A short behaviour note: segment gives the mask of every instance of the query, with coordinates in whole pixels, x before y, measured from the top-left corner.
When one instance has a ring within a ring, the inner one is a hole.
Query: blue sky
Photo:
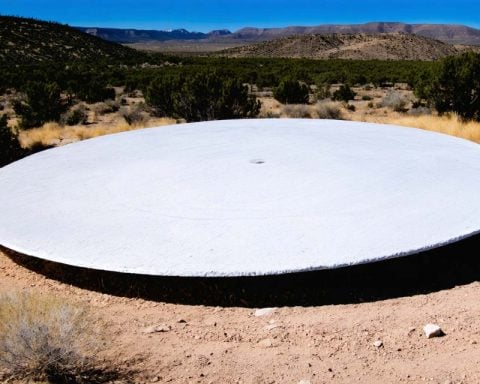
[[[164,29],[183,28],[196,31],[206,31],[226,28],[233,31],[245,26],[268,27],[296,25],[316,25],[328,23],[346,24],[373,21],[399,21],[415,23],[452,23],[480,27],[480,0],[458,0],[454,1],[436,0],[381,0],[276,0],[156,0],[0,0],[0,14],[35,17],[40,19],[56,21],[77,26],[91,26],[120,27],[146,29]]]

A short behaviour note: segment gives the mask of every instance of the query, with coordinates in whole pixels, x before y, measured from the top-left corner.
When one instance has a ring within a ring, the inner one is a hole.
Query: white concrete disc
[[[266,120],[222,121],[177,125],[110,135],[42,152],[0,169],[0,244],[21,253],[71,265],[113,271],[157,275],[188,276],[229,276],[274,274],[330,268],[374,261],[418,252],[443,245],[477,233],[480,229],[480,145],[453,137],[404,127],[328,120]]]

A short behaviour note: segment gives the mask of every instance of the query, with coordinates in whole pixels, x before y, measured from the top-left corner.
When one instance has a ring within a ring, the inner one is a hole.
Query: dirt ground
[[[278,307],[265,316],[255,316],[255,308],[187,305],[116,296],[84,289],[57,281],[19,265],[4,253],[0,253],[0,294],[17,290],[31,290],[40,294],[52,294],[90,307],[105,327],[107,345],[103,357],[121,367],[131,369],[135,372],[132,376],[134,382],[185,383],[423,383],[480,383],[480,282],[475,282],[431,293],[370,302],[338,305]],[[427,340],[422,329],[426,323],[437,323],[447,335]],[[162,332],[145,333],[147,327],[161,325]],[[373,345],[377,341],[381,341],[381,347]]]

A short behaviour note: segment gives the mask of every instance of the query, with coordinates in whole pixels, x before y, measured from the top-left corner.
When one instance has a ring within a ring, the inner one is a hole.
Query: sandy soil
[[[90,291],[56,281],[18,265],[4,253],[0,253],[0,293],[29,289],[44,294],[53,294],[90,306],[106,328],[108,343],[104,356],[120,366],[135,370],[134,382],[191,383],[395,383],[480,383],[480,283],[476,282],[432,293],[358,304],[276,308],[270,315],[257,317],[254,308],[183,305],[116,296]],[[421,327],[430,322],[438,323],[447,334],[443,337],[426,339]],[[164,324],[165,332],[144,333],[146,327]],[[380,348],[373,345],[378,339],[384,344]]]

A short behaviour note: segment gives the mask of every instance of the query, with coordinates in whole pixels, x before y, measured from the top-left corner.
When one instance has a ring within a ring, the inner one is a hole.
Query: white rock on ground
[[[150,326],[146,328],[142,331],[143,333],[148,334],[163,332],[168,332],[172,329],[171,328],[169,325],[163,324],[159,324],[161,325],[156,325]]]
[[[434,324],[426,324],[423,328],[425,334],[427,338],[430,338],[442,336],[444,335],[444,333],[440,327],[438,325]]]
[[[254,313],[254,316],[257,317],[264,317],[269,316],[274,313],[277,308],[273,307],[271,308],[266,308],[256,309]]]

